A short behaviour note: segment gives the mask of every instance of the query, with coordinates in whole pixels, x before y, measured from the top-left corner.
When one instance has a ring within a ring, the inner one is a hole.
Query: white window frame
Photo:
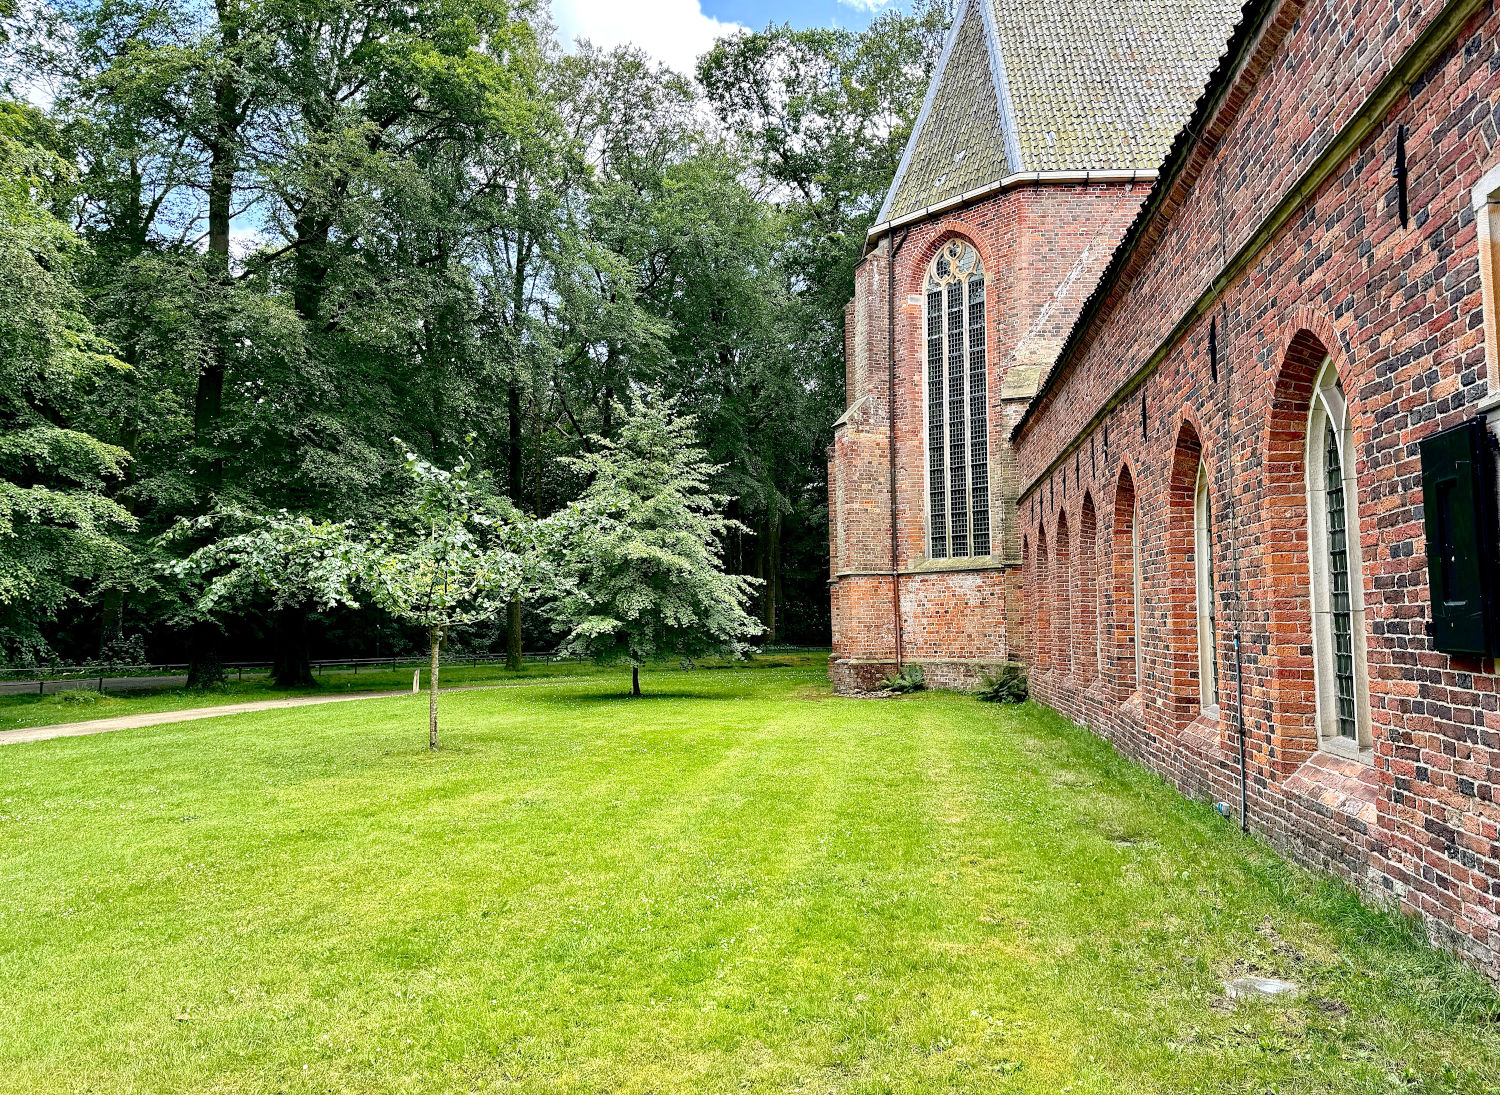
[[[990,284],[977,249],[963,238],[949,239],[931,260],[923,283],[920,349],[925,534],[924,547],[927,558],[990,560],[999,553],[1003,535],[994,499],[994,465],[989,418],[992,409],[989,394],[990,367],[987,350],[987,334],[990,323]],[[952,397],[946,386],[950,351],[946,297],[950,284],[964,284],[963,320],[964,436],[963,468],[965,477],[966,541],[963,553],[953,551],[950,423],[947,411]],[[933,511],[931,386],[929,348],[931,313],[928,295],[937,289],[944,299],[940,321],[942,366],[944,375],[942,441],[944,480],[944,540],[942,553],[934,551],[936,522]],[[981,447],[985,460],[982,505],[975,505],[974,392],[972,382],[974,343],[970,316],[970,284],[977,279],[983,284],[983,316],[977,348],[980,358],[984,437]],[[986,549],[982,554],[975,551],[976,517],[984,516]],[[939,261],[946,261],[950,272],[938,275]]]
[[[1305,470],[1308,521],[1307,534],[1318,743],[1320,748],[1347,757],[1369,760],[1372,743],[1366,646],[1357,477],[1355,473],[1353,434],[1347,405],[1332,358],[1325,358],[1315,379],[1305,438]],[[1339,733],[1338,692],[1329,543],[1326,432],[1332,424],[1341,464],[1349,592],[1355,734],[1352,740]]]
[[[1197,635],[1200,699],[1200,710],[1205,714],[1217,714],[1219,706],[1217,648],[1217,616],[1212,547],[1212,507],[1209,477],[1204,464],[1200,460],[1194,491],[1194,554],[1196,627]]]
[[[1132,557],[1133,605],[1133,632],[1136,693],[1143,694],[1144,677],[1143,668],[1142,621],[1144,605],[1143,600],[1143,572],[1141,556],[1139,494],[1133,499],[1130,547]]]

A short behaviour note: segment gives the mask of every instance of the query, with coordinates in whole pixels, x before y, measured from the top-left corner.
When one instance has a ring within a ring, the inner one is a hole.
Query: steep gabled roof
[[[1012,174],[1037,171],[1150,170],[1157,167],[1184,121],[1237,21],[1240,0],[967,0],[948,40],[879,220],[886,221],[939,203]]]

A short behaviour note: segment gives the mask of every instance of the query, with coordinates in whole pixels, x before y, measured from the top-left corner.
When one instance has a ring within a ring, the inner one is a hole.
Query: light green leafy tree
[[[168,566],[173,575],[205,581],[195,608],[206,614],[268,595],[276,609],[295,608],[299,613],[341,605],[357,607],[356,591],[363,589],[374,603],[399,619],[425,629],[429,643],[429,747],[438,748],[437,698],[442,643],[452,628],[493,620],[516,596],[554,590],[544,566],[547,527],[526,518],[490,488],[487,476],[476,474],[468,460],[446,470],[408,451],[404,460],[412,494],[400,517],[362,535],[347,522],[328,522],[286,512],[260,517],[239,513],[179,521],[168,537],[190,539],[231,523],[239,528]]]
[[[493,620],[516,598],[537,594],[544,583],[545,527],[527,519],[489,487],[488,477],[476,473],[467,460],[450,469],[440,468],[410,452],[405,465],[415,487],[415,500],[404,520],[386,524],[357,548],[356,564],[360,580],[375,603],[393,615],[426,630],[430,654],[429,693],[429,748],[438,748],[437,696],[442,642],[452,628]]]
[[[162,538],[167,546],[203,544],[184,558],[171,561],[164,566],[170,576],[202,588],[193,609],[208,619],[224,611],[241,611],[269,599],[281,635],[272,669],[272,681],[285,688],[314,686],[304,622],[308,612],[342,606],[358,607],[353,591],[362,559],[360,543],[352,537],[348,523],[323,521],[283,510],[269,517],[237,510],[180,521]]]
[[[629,663],[632,671],[632,695],[640,696],[639,669],[649,659],[668,655],[690,659],[716,654],[740,657],[763,628],[745,610],[760,582],[723,571],[723,541],[739,524],[722,514],[729,498],[712,490],[712,482],[722,469],[710,463],[695,434],[693,417],[679,413],[679,401],[654,387],[614,410],[621,418],[618,439],[593,438],[594,451],[568,461],[573,470],[590,479],[581,499],[549,520],[555,530],[558,585],[548,611],[569,631],[561,649],[607,664]]]

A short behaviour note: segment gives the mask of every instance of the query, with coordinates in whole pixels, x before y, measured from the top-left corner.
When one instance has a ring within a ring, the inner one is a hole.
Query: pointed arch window
[[[1364,610],[1358,546],[1358,490],[1352,459],[1353,440],[1346,399],[1331,359],[1325,359],[1318,373],[1308,420],[1306,451],[1314,663],[1320,743],[1339,752],[1356,752],[1370,745],[1370,724],[1364,642]]]
[[[1131,569],[1132,660],[1134,672],[1134,684],[1137,692],[1142,692],[1144,679],[1144,668],[1142,642],[1142,615],[1144,611],[1139,514],[1138,503],[1132,500],[1130,539]]]
[[[1194,549],[1200,692],[1200,709],[1207,711],[1216,710],[1218,703],[1217,625],[1212,548],[1212,514],[1209,481],[1205,466],[1200,463],[1195,487],[1194,508]]]
[[[929,267],[926,280],[926,420],[929,556],[936,559],[987,556],[992,552],[988,472],[988,424],[984,270],[976,250],[963,240],[951,240],[937,253]]]

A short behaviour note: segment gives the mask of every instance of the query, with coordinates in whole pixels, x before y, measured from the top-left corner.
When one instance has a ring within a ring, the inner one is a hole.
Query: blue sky
[[[903,0],[551,0],[554,18],[565,45],[582,36],[606,48],[629,42],[685,73],[692,70],[695,58],[710,46],[715,37],[742,27],[759,29],[772,22],[790,22],[795,26],[836,25],[862,29],[885,4]]]
[[[863,4],[856,5],[842,0],[701,0],[700,7],[705,14],[721,20],[735,22],[758,29],[769,23],[789,22],[796,26],[823,25],[838,25],[858,28],[867,25],[872,16],[872,9]]]

